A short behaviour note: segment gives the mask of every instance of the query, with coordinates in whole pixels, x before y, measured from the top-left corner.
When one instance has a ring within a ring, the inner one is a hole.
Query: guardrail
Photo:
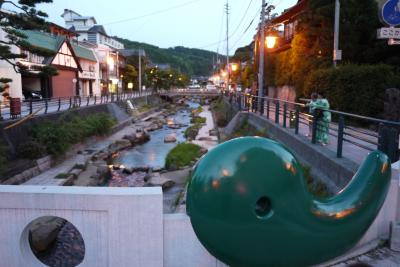
[[[379,150],[384,152],[395,162],[399,160],[399,144],[400,122],[390,121],[348,113],[335,110],[324,110],[316,109],[313,114],[307,113],[307,104],[266,97],[260,98],[257,96],[241,93],[225,93],[230,99],[231,103],[236,103],[240,111],[257,112],[268,119],[273,120],[276,124],[280,124],[284,128],[292,128],[295,135],[304,135],[311,138],[312,144],[317,144],[317,132],[324,126],[322,120],[317,117],[318,110],[325,112],[330,112],[332,116],[332,121],[329,125],[330,146],[335,145],[335,150],[337,158],[342,158],[345,148],[344,144],[350,144],[368,152]],[[363,125],[369,125],[368,129],[357,126],[357,122]],[[262,108],[257,108],[260,104]]]
[[[9,107],[4,107],[0,109],[3,120],[19,119],[33,114],[40,115],[59,112],[69,110],[74,108],[78,108],[102,104],[111,103],[133,99],[152,95],[152,92],[142,92],[141,94],[138,92],[133,92],[129,93],[113,94],[103,95],[81,96],[76,96],[55,98],[35,100],[30,99],[26,100],[21,103],[21,111],[17,114],[13,113]]]
[[[159,94],[164,95],[181,95],[185,94],[192,95],[219,95],[220,93],[220,91],[216,90],[198,89],[175,89],[173,90],[161,90],[160,89]]]

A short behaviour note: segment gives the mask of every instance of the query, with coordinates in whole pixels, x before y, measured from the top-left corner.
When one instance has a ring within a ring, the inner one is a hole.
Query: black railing
[[[369,117],[333,110],[314,110],[314,114],[310,114],[308,108],[307,104],[288,101],[267,97],[262,97],[260,102],[259,96],[241,93],[226,93],[233,103],[235,102],[240,111],[257,112],[261,115],[285,128],[291,128],[295,135],[304,135],[310,137],[313,144],[317,144],[317,134],[323,127],[327,127],[330,140],[329,146],[335,148],[336,156],[342,159],[344,153],[355,153],[354,148],[358,148],[363,151],[368,153],[375,150],[380,150],[386,153],[392,160],[392,162],[399,160],[399,144],[400,122],[395,122]],[[327,126],[317,115],[318,112],[331,112],[332,120]],[[368,125],[370,128],[364,128],[353,126],[356,121],[361,125]],[[256,106],[261,103],[261,109]]]
[[[29,99],[21,102],[21,106],[17,111],[13,111],[11,107],[4,107],[0,108],[1,112],[1,116],[3,120],[17,119],[25,117],[31,115],[40,115],[59,112],[73,109],[74,108],[78,108],[96,105],[111,103],[135,99],[140,97],[149,96],[153,94],[151,91],[141,93],[135,92],[116,94],[81,96],[62,97],[56,98],[35,100]]]

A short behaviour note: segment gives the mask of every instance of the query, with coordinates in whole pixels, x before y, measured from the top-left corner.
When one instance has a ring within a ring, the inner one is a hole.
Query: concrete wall
[[[283,100],[293,102],[295,102],[296,98],[296,91],[294,87],[285,85],[286,86],[270,87],[268,89],[269,93],[268,95],[269,97]]]
[[[27,226],[35,219],[45,216],[56,216],[67,220],[75,226],[82,236],[85,244],[85,257],[80,267],[105,267],[110,266],[149,267],[163,266],[163,226],[162,193],[161,188],[100,188],[17,186],[0,186],[0,193],[0,253],[0,265],[16,267],[45,267],[36,258],[29,247]]]
[[[185,214],[177,214],[163,215],[162,204],[162,188],[102,188],[15,186],[0,186],[0,253],[0,266],[26,267],[45,267],[35,257],[31,251],[28,242],[27,226],[36,219],[45,216],[56,216],[67,220],[77,228],[85,242],[85,258],[80,267],[125,266],[133,267],[137,266],[194,267],[227,267],[220,262],[205,249],[197,238],[191,225],[189,217]],[[336,261],[342,260],[358,253],[364,253],[365,248],[374,248],[368,244],[377,244],[381,238],[387,238],[391,221],[395,220],[394,215],[399,207],[398,197],[399,193],[398,173],[394,173],[389,195],[379,215],[365,236],[354,249]]]

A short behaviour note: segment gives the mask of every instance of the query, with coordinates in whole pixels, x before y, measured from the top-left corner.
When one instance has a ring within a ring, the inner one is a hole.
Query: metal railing
[[[36,100],[31,99],[25,100],[21,103],[21,107],[20,112],[12,112],[11,107],[5,107],[1,108],[1,116],[3,120],[19,119],[33,114],[36,115],[40,115],[65,111],[77,108],[110,103],[129,100],[152,95],[153,93],[149,91],[140,93],[139,92],[135,92],[116,94],[99,95],[83,96],[77,96],[53,98]]]
[[[399,160],[399,144],[400,122],[390,121],[348,113],[335,110],[327,110],[315,109],[313,114],[309,113],[307,104],[282,100],[268,97],[262,97],[261,99],[257,96],[242,93],[228,94],[231,103],[236,104],[240,111],[257,112],[261,115],[285,128],[291,128],[295,135],[303,135],[309,137],[312,144],[317,144],[317,134],[323,127],[327,127],[328,133],[330,138],[329,147],[334,148],[337,158],[342,158],[344,153],[354,153],[355,147],[367,153],[376,150],[380,150],[384,152],[395,162]],[[331,112],[332,119],[328,126],[318,117],[318,112]],[[368,125],[368,128],[357,126],[357,121],[359,125]],[[257,108],[259,103],[261,103],[261,109]]]

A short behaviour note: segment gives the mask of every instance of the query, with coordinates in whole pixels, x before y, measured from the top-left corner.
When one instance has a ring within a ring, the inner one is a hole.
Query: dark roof
[[[26,37],[26,41],[30,44],[35,47],[46,49],[52,52],[57,53],[65,41],[68,44],[74,57],[88,59],[88,60],[97,61],[91,50],[71,43],[63,36],[54,36],[48,33],[44,32],[36,31],[27,30],[21,31]],[[54,56],[50,57],[44,59],[43,64],[51,64],[52,60],[53,60]],[[82,68],[77,60],[78,70]]]
[[[304,10],[306,6],[308,1],[306,0],[299,0],[298,3],[290,8],[286,9],[281,15],[273,19],[272,19],[271,23],[274,24],[280,24],[288,20],[297,16]]]
[[[90,61],[97,62],[97,60],[92,50],[86,48],[73,43],[71,43],[73,49],[75,53],[78,58],[85,59]]]
[[[103,26],[101,25],[96,25],[94,26],[87,31],[90,33],[100,33],[104,35],[108,36]]]

